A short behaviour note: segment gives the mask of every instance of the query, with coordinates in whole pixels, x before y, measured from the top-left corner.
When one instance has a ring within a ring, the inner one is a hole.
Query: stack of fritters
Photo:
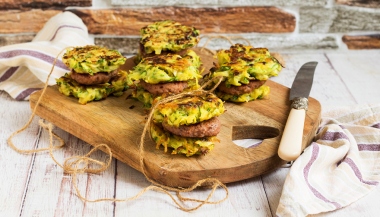
[[[56,80],[60,92],[67,96],[73,96],[79,99],[79,104],[85,104],[90,101],[103,99],[112,94],[119,97],[128,87],[127,82],[127,71],[119,70],[118,68],[125,63],[126,59],[117,50],[110,50],[106,48],[92,45],[87,46],[71,48],[66,50],[66,52],[63,56],[63,62],[71,71],[60,78]]]
[[[269,86],[264,85],[267,79],[277,75],[281,71],[282,67],[276,58],[272,56],[267,48],[254,48],[251,46],[245,46],[241,44],[232,45],[229,50],[221,50],[217,52],[217,64],[211,69],[210,78],[223,77],[222,83],[217,88],[215,92],[217,96],[226,101],[239,102],[246,102],[266,97],[269,94],[270,90]]]
[[[173,21],[160,21],[147,26],[141,29],[142,38],[140,42],[140,51],[136,60],[137,65],[129,72],[128,79],[129,84],[136,86],[132,96],[143,102],[145,107],[150,108],[161,99],[177,94],[194,90],[199,88],[198,80],[202,78],[200,67],[202,63],[199,56],[191,48],[197,45],[199,41],[199,30],[192,27],[185,26]],[[163,104],[158,104],[154,111],[150,133],[158,148],[162,145],[166,151],[170,148],[172,154],[183,154],[187,156],[191,156],[197,154],[204,154],[213,149],[215,143],[220,142],[216,137],[220,130],[220,123],[217,117],[224,112],[224,106],[222,101],[213,94],[206,94],[183,97]]]
[[[138,63],[129,73],[128,80],[130,85],[136,87],[132,95],[135,98],[144,103],[144,106],[150,108],[155,101],[170,95],[192,90],[199,88],[198,81],[202,76],[200,70],[201,62],[200,58],[193,50],[189,49],[197,44],[199,40],[197,37],[199,35],[199,31],[192,27],[185,26],[173,21],[160,21],[147,26],[141,29],[142,38],[140,43],[141,49],[139,54]]]
[[[214,144],[220,141],[216,137],[220,130],[220,123],[217,117],[224,113],[225,109],[222,101],[213,94],[206,94],[206,95],[187,97],[179,99],[163,104],[158,105],[153,115],[153,123],[151,126],[151,135],[158,148],[163,145],[166,153],[168,147],[172,149],[172,154],[184,154],[187,156],[191,156],[195,154],[205,154],[214,148]]]

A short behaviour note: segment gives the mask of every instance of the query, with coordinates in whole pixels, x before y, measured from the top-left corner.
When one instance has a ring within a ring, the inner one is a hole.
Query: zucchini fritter
[[[56,82],[60,92],[67,96],[73,96],[79,99],[79,104],[85,104],[91,101],[104,99],[111,94],[119,97],[128,88],[127,81],[127,72],[119,69],[119,67],[125,63],[126,59],[117,50],[110,50],[106,48],[93,45],[88,45],[81,47],[69,48],[63,56],[62,60],[68,67],[72,71],[57,79]]]
[[[151,136],[155,143],[158,150],[161,145],[164,146],[164,151],[167,152],[169,146],[172,150],[171,154],[183,154],[187,156],[187,157],[195,155],[204,154],[208,153],[210,151],[214,148],[215,143],[221,142],[216,136],[199,138],[189,138],[178,136],[169,132],[164,130],[162,127],[157,124],[151,124]]]
[[[199,68],[201,64],[200,58],[194,51],[190,50],[183,56],[175,54],[157,55],[145,58],[130,71],[128,78],[131,83],[138,80],[144,80],[146,83],[153,84],[176,81],[185,81],[193,79],[198,79],[202,77]]]
[[[215,93],[219,98],[225,101],[238,102],[247,102],[252,101],[258,99],[262,99],[269,95],[270,91],[270,87],[266,85],[262,85],[262,86],[258,88],[253,90],[252,92],[240,94],[238,95],[234,95],[222,92],[223,91],[216,90]]]
[[[248,84],[250,80],[266,80],[271,77],[278,75],[282,68],[281,64],[274,58],[266,48],[254,48],[251,46],[245,46],[241,44],[235,44],[237,45],[231,46],[229,50],[222,50],[218,51],[216,55],[218,60],[218,66],[213,73],[213,76],[222,76],[226,78],[226,85],[230,85],[239,86],[243,84]]]
[[[184,56],[170,53],[146,57],[131,70],[130,71],[128,77],[129,86],[136,85],[136,89],[132,94],[133,97],[144,103],[144,107],[151,107],[155,100],[164,97],[180,92],[194,90],[199,88],[198,79],[203,78],[199,69],[201,63],[200,58],[193,50],[188,50]],[[186,85],[182,82],[188,83]]]
[[[275,57],[271,56],[270,52],[265,48],[254,48],[251,46],[245,46],[241,44],[232,45],[229,50],[219,50],[216,55],[218,62],[215,67],[211,68],[210,78],[219,77],[223,77],[223,82],[219,85],[225,85],[219,87],[216,94],[224,100],[236,102],[246,102],[258,99],[265,98],[269,93],[269,87],[259,82],[255,82],[254,86],[251,82],[258,81],[265,81],[271,77],[276,76],[282,69],[282,67]],[[227,91],[226,88],[231,88],[231,91]],[[257,87],[253,88],[257,84],[261,84]],[[250,92],[246,91],[251,88]]]
[[[63,76],[56,80],[59,92],[67,96],[73,96],[79,99],[79,104],[85,104],[91,101],[95,101],[103,99],[110,95],[118,96],[122,95],[124,91],[128,88],[126,77],[127,77],[127,71],[119,70],[116,78],[109,83],[100,84],[94,85],[84,85],[80,84],[71,78],[69,73],[67,73]]]
[[[214,148],[215,143],[220,142],[216,137],[220,130],[221,124],[217,118],[225,112],[223,101],[213,94],[209,93],[205,95],[190,96],[174,100],[157,106],[152,117],[153,122],[151,126],[151,136],[156,143],[158,148],[163,145],[166,153],[168,147],[173,149],[172,154],[184,154],[187,156],[191,156],[195,154],[205,154]]]
[[[140,30],[140,33],[142,37],[140,42],[143,48],[145,53],[150,54],[150,53],[159,54],[163,51],[167,51],[178,52],[178,51],[193,47],[198,44],[199,40],[198,35],[199,37],[200,32],[196,28],[183,25],[177,22],[169,20],[164,20],[166,21],[161,21],[148,25]]]
[[[109,73],[117,69],[126,62],[126,58],[120,54],[120,52],[115,50],[111,50],[106,48],[93,45],[86,45],[88,46],[71,48],[67,50],[62,59],[63,63],[69,68],[77,73],[84,73],[92,75],[99,72],[105,72]]]
[[[153,121],[156,123],[161,123],[165,121],[168,125],[178,127],[181,125],[189,125],[199,123],[206,120],[216,117],[224,113],[225,109],[222,100],[217,97],[213,94],[206,94],[208,95],[196,96],[188,97],[175,100],[164,104],[158,105],[153,115]]]

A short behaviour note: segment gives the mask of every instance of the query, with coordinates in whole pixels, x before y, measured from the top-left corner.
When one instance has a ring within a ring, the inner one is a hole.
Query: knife
[[[301,154],[302,148],[302,141],[304,124],[305,120],[306,112],[308,108],[308,99],[313,82],[314,72],[318,63],[319,62],[308,62],[301,66],[293,82],[290,92],[289,100],[291,101],[291,109],[283,132],[278,151],[278,154],[280,158],[286,161],[294,161]]]

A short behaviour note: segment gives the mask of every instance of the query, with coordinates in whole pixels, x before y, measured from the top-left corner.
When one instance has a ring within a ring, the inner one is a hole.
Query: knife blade
[[[315,70],[318,63],[314,61],[312,62],[308,62],[301,66],[293,82],[290,92],[289,99],[292,103],[291,104],[291,108],[282,136],[281,140],[279,145],[278,154],[280,158],[286,161],[293,161],[298,158],[301,153],[302,149],[302,143],[303,131],[307,108],[308,108],[308,99],[311,89],[313,81],[314,75]]]

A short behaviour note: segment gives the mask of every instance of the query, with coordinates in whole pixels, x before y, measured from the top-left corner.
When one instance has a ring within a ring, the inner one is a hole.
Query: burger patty
[[[187,125],[180,125],[179,127],[171,126],[164,121],[162,124],[163,128],[172,133],[183,137],[199,137],[197,138],[216,136],[220,131],[221,124],[220,123],[219,118],[215,117],[208,120],[201,122],[197,124]]]
[[[176,94],[181,93],[184,89],[188,87],[188,83],[185,81],[170,82],[166,83],[151,84],[144,82],[146,81],[141,80],[139,84],[146,90],[152,94],[156,95],[160,95],[164,93],[172,93]]]
[[[218,90],[225,93],[233,95],[239,95],[252,92],[253,90],[258,88],[262,86],[266,81],[264,80],[251,80],[248,84],[244,84],[240,86],[229,85],[231,86],[229,87],[227,87],[225,83],[226,82],[222,82],[218,87]]]
[[[76,73],[75,71],[71,71],[70,77],[74,80],[81,84],[86,85],[91,85],[108,83],[112,78],[117,76],[117,70],[115,70],[109,73],[105,72],[99,72],[95,74],[92,75],[84,73]]]

